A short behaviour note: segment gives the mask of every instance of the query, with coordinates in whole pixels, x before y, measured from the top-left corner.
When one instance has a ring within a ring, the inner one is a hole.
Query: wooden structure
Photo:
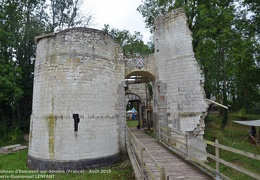
[[[215,153],[213,154],[208,153],[210,152],[204,152],[188,143],[187,138],[188,140],[188,138],[187,134],[183,134],[179,132],[171,130],[171,128],[167,128],[162,126],[160,126],[160,132],[159,141],[167,147],[184,158],[198,167],[198,168],[206,170],[210,174],[217,179],[230,179],[222,173],[224,173],[225,172],[220,172],[220,165],[224,165],[231,168],[236,171],[239,172],[243,173],[251,177],[256,179],[260,179],[260,174],[250,171],[250,170],[236,164],[233,164],[225,160],[220,158],[220,150],[223,154],[223,151],[234,153],[251,159],[256,161],[260,161],[260,155],[255,154],[237,149],[227,146],[223,145],[219,143],[218,139],[217,138],[214,142],[207,140],[202,140],[209,146],[211,146],[215,148]],[[190,153],[191,152],[201,153],[205,155],[209,158],[215,161],[215,169],[214,169],[210,166],[204,162],[191,156]],[[177,143],[175,142],[180,143],[187,147],[186,148],[186,153],[181,152],[174,145]],[[186,142],[180,141],[180,137],[182,137],[182,139],[186,139]]]
[[[128,147],[128,152],[132,158],[136,162],[134,162],[137,166],[139,172],[139,177],[135,177],[138,179],[193,179],[191,180],[198,179],[214,179],[208,175],[180,157],[178,155],[174,154],[161,145],[156,138],[150,136],[144,133],[140,130],[135,129],[131,129],[131,130],[127,128],[128,139],[127,143]]]
[[[180,139],[187,139],[187,135],[172,131],[170,128],[160,126],[160,135],[158,140],[144,133],[140,130],[132,129],[127,128],[127,148],[129,156],[134,160],[133,164],[137,166],[136,170],[138,175],[137,179],[159,179],[163,180],[174,179],[230,179],[220,171],[220,166],[222,164],[231,168],[238,172],[243,173],[255,179],[260,179],[260,175],[256,173],[220,158],[220,150],[230,152],[253,159],[253,160],[260,161],[260,155],[247,152],[219,144],[217,138],[215,142],[204,140],[207,145],[215,147],[215,153],[213,154],[201,151],[195,147]],[[197,151],[206,155],[207,157],[212,159],[216,162],[215,169],[211,167],[206,163],[195,158],[190,155],[190,151]],[[177,142],[183,144],[186,148],[186,154],[179,150],[175,146]]]

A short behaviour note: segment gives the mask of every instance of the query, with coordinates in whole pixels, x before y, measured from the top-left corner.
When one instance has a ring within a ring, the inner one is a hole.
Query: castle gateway
[[[155,134],[158,135],[159,125],[169,126],[176,131],[187,133],[189,143],[206,152],[206,146],[203,141],[196,140],[192,137],[199,137],[203,140],[204,126],[204,118],[206,114],[207,104],[204,98],[203,78],[193,53],[191,32],[188,28],[186,22],[187,18],[182,10],[176,10],[165,16],[156,18],[154,35],[155,43],[155,53],[147,57],[124,57],[122,49],[111,36],[101,31],[87,28],[76,28],[64,30],[59,32],[36,37],[37,48],[34,75],[33,108],[30,127],[30,137],[28,157],[28,166],[32,169],[84,169],[111,164],[120,161],[126,150],[125,146],[126,106],[130,97],[141,101],[147,97],[142,98],[142,85],[137,85],[139,89],[125,81],[134,77],[146,77],[153,88],[153,99],[145,111],[152,121]],[[202,154],[193,154],[198,158],[205,159]],[[179,148],[182,152],[184,149],[180,143]],[[138,111],[142,111],[141,107]]]

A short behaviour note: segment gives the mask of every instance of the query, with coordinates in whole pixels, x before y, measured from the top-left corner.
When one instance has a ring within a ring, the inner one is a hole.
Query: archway
[[[142,105],[142,100],[138,95],[131,93],[126,93],[125,98],[126,96],[126,118],[128,121],[137,120],[138,122],[137,128],[139,129],[141,126],[142,121],[143,117],[141,111],[142,113],[141,109],[143,104]]]
[[[125,76],[125,85],[126,83],[125,91],[126,97],[129,99],[130,105],[134,106],[134,104],[137,108],[139,118],[137,128],[139,128],[151,130],[153,126],[154,122],[152,121],[154,120],[153,115],[154,104],[153,99],[153,88],[155,80],[155,76],[151,73],[147,71],[143,71],[139,68],[140,69],[136,68],[136,69]],[[140,99],[133,99],[137,97]],[[135,95],[133,96],[131,98],[131,95]]]

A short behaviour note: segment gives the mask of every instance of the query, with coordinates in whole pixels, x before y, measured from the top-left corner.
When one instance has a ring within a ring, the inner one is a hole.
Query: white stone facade
[[[191,32],[187,26],[187,18],[183,11],[179,10],[176,10],[166,16],[157,18],[155,25],[155,57],[158,69],[158,76],[161,82],[167,84],[167,106],[168,120],[170,124],[173,123],[173,129],[185,132],[188,131],[193,131],[199,126],[203,126],[200,122],[201,117],[207,108],[207,104],[204,98],[203,79],[197,62],[194,56],[192,45],[192,41]],[[199,133],[203,135],[203,130]]]
[[[160,104],[160,98],[164,98],[166,111],[161,107],[162,110],[159,109],[159,113],[167,113],[167,119],[160,118],[162,124],[167,124],[175,130],[184,133],[190,133],[190,143],[195,141],[191,136],[196,136],[201,138],[204,133],[204,119],[208,106],[204,98],[203,79],[199,66],[194,56],[192,44],[192,34],[187,25],[187,17],[182,9],[178,9],[165,16],[157,18],[155,22],[155,58],[158,69],[157,73],[161,84],[165,85],[164,89],[165,94],[159,95],[157,98]],[[197,147],[204,151],[206,146],[205,143],[197,143]]]
[[[121,49],[112,38],[101,31],[84,28],[78,28],[63,31],[44,37],[37,37],[37,55],[35,65],[34,80],[33,109],[31,118],[29,156],[45,160],[66,161],[75,161],[85,159],[92,159],[120,154],[120,145],[125,144],[120,140],[124,139],[122,133],[119,129],[126,122],[120,122],[119,114],[120,116],[118,93],[118,86],[124,79],[123,63],[118,63]],[[78,130],[75,130],[75,123],[73,118],[73,114],[77,114],[81,120],[76,124]]]

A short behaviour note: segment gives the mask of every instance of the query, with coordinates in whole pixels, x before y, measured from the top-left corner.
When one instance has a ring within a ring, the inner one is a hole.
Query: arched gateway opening
[[[125,83],[125,90],[127,106],[126,109],[127,117],[128,115],[128,111],[134,107],[136,107],[137,112],[138,122],[137,128],[140,129],[140,128],[144,129],[145,128],[149,130],[153,127],[154,124],[153,119],[153,110],[154,106],[153,97],[153,88],[155,80],[155,76],[149,72],[145,71],[141,71],[141,68],[136,67],[137,69],[127,75],[126,74]]]

